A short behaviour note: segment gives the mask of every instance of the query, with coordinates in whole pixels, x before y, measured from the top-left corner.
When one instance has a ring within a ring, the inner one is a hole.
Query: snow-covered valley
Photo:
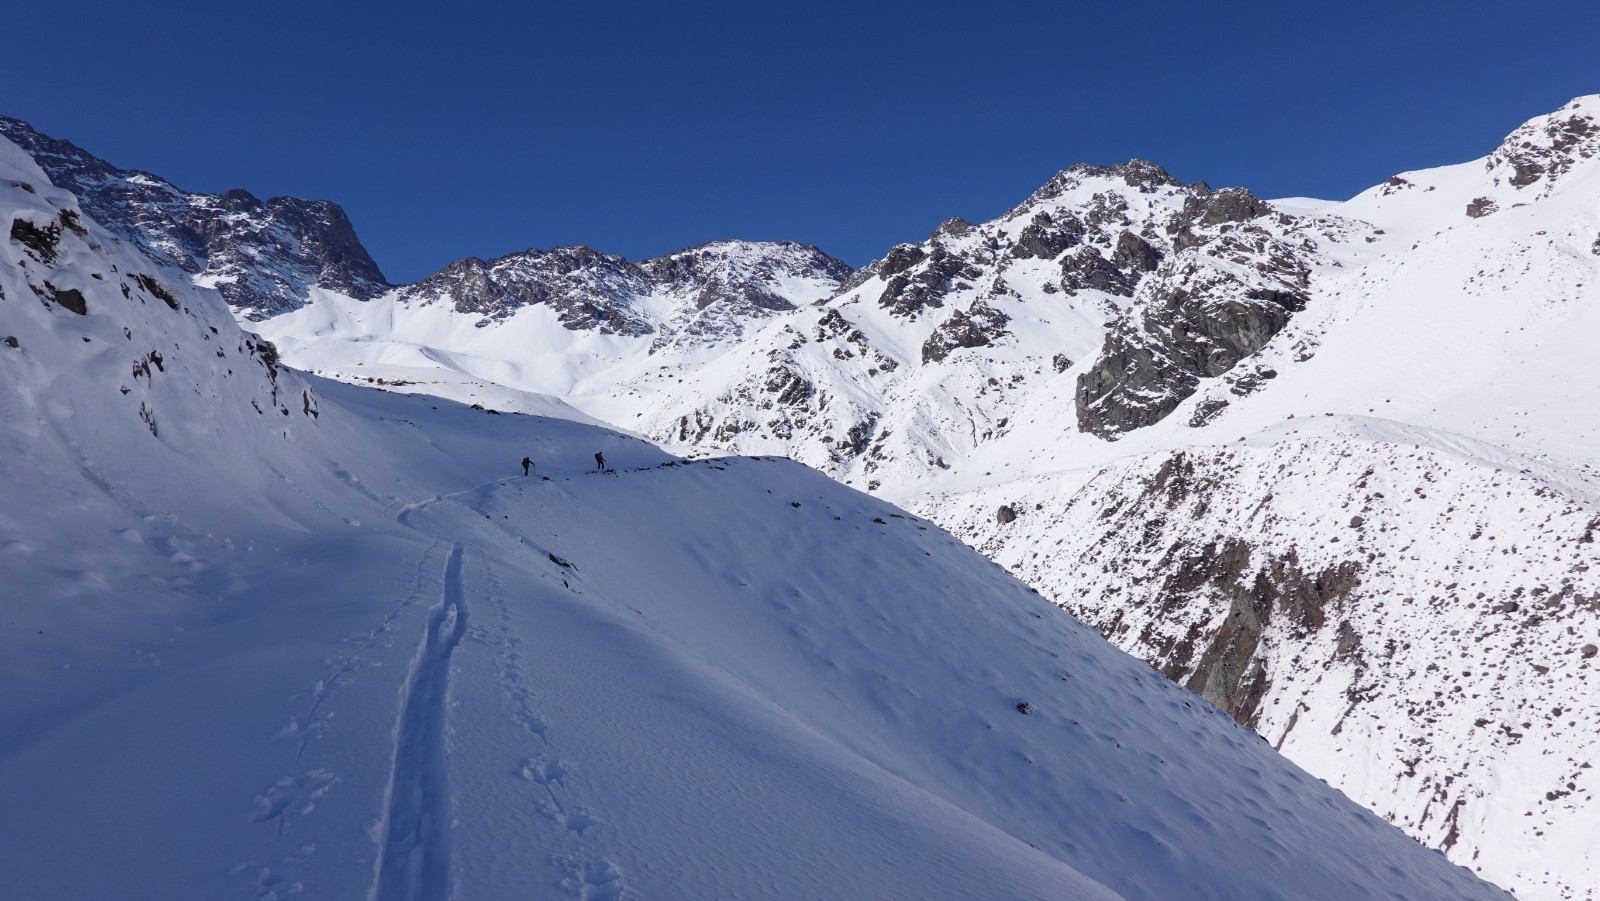
[[[1600,263],[1600,98],[1584,98],[1523,128],[1485,160],[1400,176],[1348,202],[1262,201],[1245,191],[1181,183],[1151,163],[1070,168],[994,223],[951,222],[856,273],[807,244],[724,241],[639,264],[576,247],[460,262],[414,285],[392,287],[343,241],[338,208],[237,204],[237,234],[210,225],[219,201],[112,168],[4,119],[0,181],[11,238],[0,257],[0,377],[5,378],[0,559],[10,592],[0,708],[0,882],[18,897],[939,897],[1495,897],[1497,892],[1400,831],[1525,898],[1593,897],[1598,887],[1594,646],[1600,639],[1597,305]],[[258,279],[235,264],[258,241],[299,249]]]

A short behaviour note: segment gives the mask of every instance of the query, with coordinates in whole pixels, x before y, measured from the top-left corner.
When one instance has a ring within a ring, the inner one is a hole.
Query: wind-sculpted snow
[[[0,885],[14,898],[823,898],[1505,897],[1279,757],[1255,735],[1123,653],[936,527],[789,461],[725,458],[688,462],[605,428],[341,385],[294,373],[229,321],[223,299],[118,245],[11,145],[0,141],[0,216],[28,224],[0,247],[1,343],[0,554],[9,598],[0,646]]]

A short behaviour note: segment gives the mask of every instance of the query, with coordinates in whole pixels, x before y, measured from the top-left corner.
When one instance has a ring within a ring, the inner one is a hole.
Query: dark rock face
[[[1254,226],[1237,226],[1209,243],[1167,261],[1143,283],[1132,305],[1113,322],[1096,363],[1078,377],[1076,404],[1080,429],[1107,438],[1160,421],[1196,390],[1201,378],[1220,376],[1263,347],[1308,300],[1309,269],[1291,248]]]
[[[61,307],[79,315],[87,315],[87,309],[86,298],[79,289],[62,289],[58,288],[47,281],[44,285],[44,292],[48,299]]]
[[[1473,218],[1481,218],[1497,211],[1498,205],[1488,197],[1478,197],[1468,203],[1466,210],[1466,216]]]
[[[41,227],[26,219],[18,218],[13,221],[9,239],[24,246],[34,258],[47,265],[54,263],[62,229],[54,223]]]
[[[1559,179],[1578,162],[1600,155],[1600,124],[1593,116],[1580,112],[1575,101],[1550,115],[1529,122],[1512,132],[1487,159],[1488,171],[1501,173],[1508,183],[1517,188],[1526,188],[1543,181],[1547,186]]]
[[[1254,725],[1259,705],[1269,686],[1271,676],[1257,654],[1265,629],[1281,620],[1285,631],[1303,637],[1321,628],[1330,614],[1357,586],[1359,569],[1351,562],[1320,573],[1305,573],[1293,552],[1252,566],[1253,552],[1245,543],[1232,539],[1221,546],[1207,546],[1197,555],[1180,558],[1178,569],[1161,588],[1164,605],[1180,597],[1191,601],[1199,596],[1226,601],[1228,613],[1214,634],[1190,636],[1160,668],[1242,724]],[[1360,641],[1346,621],[1340,629],[1336,652],[1350,659],[1359,655]],[[1204,646],[1197,659],[1190,656],[1193,649]]]
[[[892,274],[879,300],[879,304],[897,316],[914,316],[930,308],[943,307],[945,296],[958,286],[958,278],[977,279],[982,271],[965,259],[947,250],[936,242],[928,252],[912,247],[897,256],[893,250],[880,269],[880,274]]]
[[[1120,270],[1144,273],[1152,272],[1158,267],[1162,257],[1162,253],[1147,241],[1125,230],[1120,235],[1111,259],[1112,264]]]
[[[1160,560],[1155,587],[1140,603],[1164,623],[1183,611],[1219,610],[1222,616],[1194,619],[1188,628],[1162,636],[1148,630],[1139,640],[1149,662],[1166,676],[1192,690],[1242,724],[1253,726],[1273,677],[1261,653],[1263,642],[1273,635],[1303,640],[1336,622],[1334,655],[1364,667],[1361,637],[1341,615],[1361,580],[1360,564],[1347,560],[1319,570],[1306,567],[1293,550],[1268,553],[1235,534],[1214,534],[1202,540],[1174,533],[1173,525],[1197,518],[1231,476],[1210,462],[1179,451],[1168,456],[1153,473],[1128,486],[1133,490],[1101,514],[1152,560]],[[1109,635],[1121,621],[1120,614],[1100,625]]]
[[[545,305],[555,311],[561,324],[568,329],[634,336],[649,334],[654,326],[632,309],[632,299],[649,292],[650,279],[638,266],[623,259],[581,247],[523,251],[490,261],[470,258],[456,262],[402,290],[403,300],[447,299],[458,312],[484,315],[481,325],[506,318],[525,306]]]
[[[1011,254],[1017,258],[1054,259],[1065,250],[1082,242],[1085,232],[1083,221],[1069,215],[1056,215],[1048,211],[1040,211],[1021,232]]]
[[[1016,521],[1017,514],[1014,508],[1009,505],[1000,505],[996,512],[996,523],[1003,525]]]
[[[923,345],[921,355],[924,364],[944,361],[956,348],[973,348],[991,345],[1007,334],[1004,327],[1009,321],[1009,316],[980,300],[974,302],[968,311],[957,310],[935,329]]]
[[[666,330],[685,334],[712,336],[738,333],[743,323],[795,309],[795,302],[779,293],[777,286],[794,278],[815,281],[827,292],[852,273],[849,266],[812,246],[790,242],[765,243],[726,241],[699,246],[636,263],[582,246],[523,251],[488,261],[470,258],[456,262],[401,291],[405,300],[448,302],[459,312],[483,315],[481,326],[507,318],[526,307],[546,306],[555,312],[561,325],[568,329],[638,337]],[[677,317],[671,322],[654,322],[638,309],[640,299],[660,294],[678,301]]]
[[[1208,195],[1192,197],[1185,212],[1200,226],[1211,226],[1229,222],[1242,222],[1272,213],[1272,208],[1247,189],[1240,187],[1229,187]]]
[[[1138,282],[1137,277],[1120,269],[1113,261],[1106,259],[1098,249],[1092,246],[1083,246],[1068,253],[1059,261],[1062,272],[1061,287],[1070,294],[1083,290],[1099,290],[1116,296],[1131,297]]]
[[[300,307],[311,286],[319,286],[368,300],[390,287],[357,237],[344,211],[334,202],[283,197],[263,201],[240,189],[213,196],[182,191],[163,179],[143,172],[116,168],[68,142],[45,136],[20,120],[0,117],[0,133],[26,150],[57,185],[76,194],[85,212],[113,233],[135,245],[160,262],[213,279],[228,302],[258,320]]]

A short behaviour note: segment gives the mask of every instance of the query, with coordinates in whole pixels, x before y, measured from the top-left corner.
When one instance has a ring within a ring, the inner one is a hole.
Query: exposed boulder
[[[35,259],[47,265],[55,262],[62,229],[55,223],[39,226],[24,218],[15,218],[10,229],[10,239],[26,248]]]

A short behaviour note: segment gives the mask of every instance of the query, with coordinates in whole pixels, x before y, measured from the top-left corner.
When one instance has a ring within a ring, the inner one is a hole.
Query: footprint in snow
[[[583,808],[579,808],[559,816],[561,823],[567,828],[581,837],[585,830],[602,822],[599,818],[590,811]]]
[[[585,901],[618,901],[626,895],[622,869],[605,858],[581,859],[575,856],[567,856],[556,860],[569,873],[562,881],[562,887]]]
[[[567,775],[567,771],[561,762],[557,760],[540,758],[529,758],[523,762],[517,774],[527,780],[547,787],[553,784],[560,784],[562,779]]]
[[[281,833],[289,816],[307,815],[314,809],[315,801],[325,795],[339,781],[332,772],[322,769],[314,769],[295,776],[284,776],[255,799],[254,808],[249,818],[251,822],[262,823],[277,819]]]

